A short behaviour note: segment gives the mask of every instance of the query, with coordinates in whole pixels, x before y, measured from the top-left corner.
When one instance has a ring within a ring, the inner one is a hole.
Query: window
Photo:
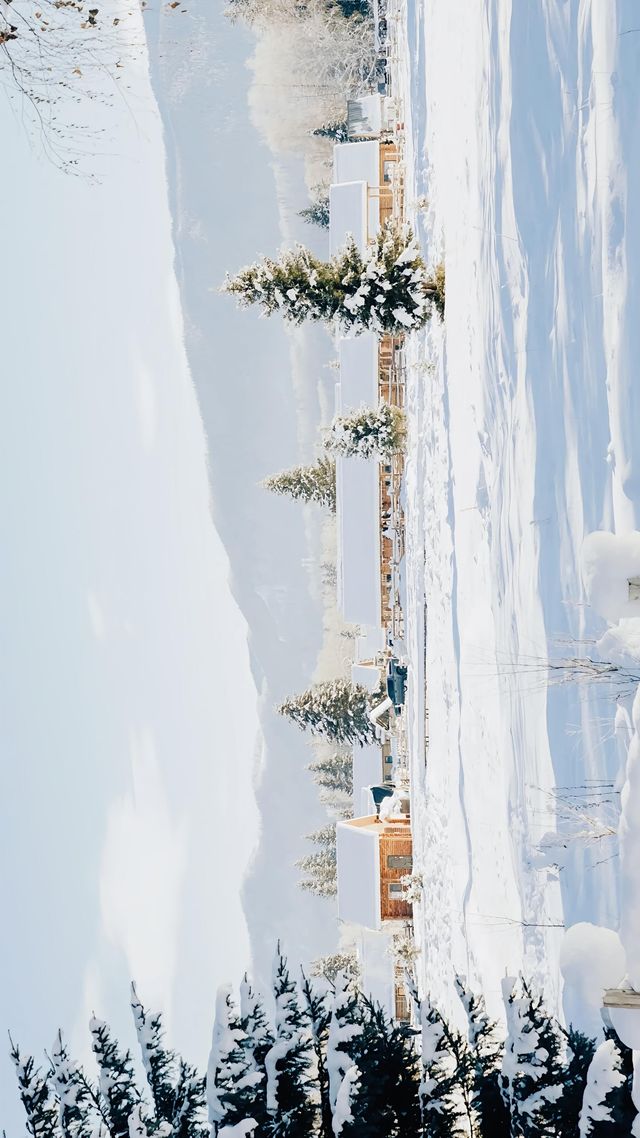
[[[387,867],[390,869],[401,869],[412,870],[412,855],[387,855]]]
[[[388,885],[388,895],[390,899],[395,900],[402,900],[402,890],[403,888],[401,882],[390,882]]]

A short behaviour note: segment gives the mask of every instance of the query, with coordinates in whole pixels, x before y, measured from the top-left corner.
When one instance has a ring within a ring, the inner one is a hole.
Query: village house
[[[357,928],[355,943],[360,969],[362,990],[383,1007],[390,1017],[401,1022],[409,1021],[410,1013],[402,968],[394,961],[393,942],[395,935],[403,935],[412,915],[412,905],[403,898],[402,877],[412,872],[412,838],[408,817],[382,821],[376,814],[339,822],[337,826],[338,914],[340,920]]]
[[[375,930],[380,929],[385,922],[411,919],[412,905],[404,899],[401,878],[412,872],[412,839],[408,816],[383,820],[376,814],[338,822],[336,832],[338,888],[338,915],[340,920]]]

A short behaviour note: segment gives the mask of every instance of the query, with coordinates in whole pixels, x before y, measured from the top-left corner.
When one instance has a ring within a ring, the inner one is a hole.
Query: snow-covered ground
[[[586,602],[578,568],[583,537],[594,529],[635,530],[640,493],[639,388],[632,366],[639,350],[640,275],[634,269],[640,234],[639,27],[635,3],[610,0],[489,0],[473,5],[464,0],[409,0],[400,30],[399,92],[403,98],[407,141],[408,205],[428,260],[446,264],[446,324],[433,326],[409,345],[408,394],[411,446],[407,474],[407,563],[408,639],[413,663],[412,746],[416,859],[425,877],[425,901],[416,921],[427,985],[435,1000],[453,1009],[452,964],[484,989],[491,1011],[500,1010],[500,976],[521,967],[543,990],[551,1008],[561,997],[558,958],[563,926],[584,920],[617,927],[619,864],[614,843],[572,842],[560,874],[536,867],[536,849],[543,835],[556,826],[550,790],[557,785],[571,798],[593,780],[615,779],[623,752],[614,733],[615,692],[597,685],[546,684],[544,658],[576,655],[604,626]],[[580,1021],[579,999],[568,988],[563,996],[566,1016]],[[428,751],[425,745],[424,667],[427,663]]]

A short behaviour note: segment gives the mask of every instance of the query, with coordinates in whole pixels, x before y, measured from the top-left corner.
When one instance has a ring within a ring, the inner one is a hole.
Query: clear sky
[[[66,1027],[78,1047],[87,1045],[85,1023],[92,1008],[130,1035],[126,981],[134,976],[144,1000],[165,1005],[174,1041],[200,1059],[218,981],[238,978],[248,958],[248,938],[238,888],[259,827],[250,779],[259,728],[244,623],[228,589],[226,555],[211,521],[204,435],[184,350],[159,119],[143,66],[135,64],[129,98],[90,112],[107,132],[95,148],[99,185],[64,176],[43,158],[3,101],[0,106],[3,146],[2,207],[2,355],[0,434],[0,661],[2,974],[0,1020],[28,1050],[49,1047],[58,1024]],[[16,1134],[18,1122],[11,1065],[0,1056],[1,1125]]]

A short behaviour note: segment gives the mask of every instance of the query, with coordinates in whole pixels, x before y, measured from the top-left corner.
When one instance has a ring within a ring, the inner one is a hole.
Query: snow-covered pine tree
[[[142,1095],[136,1083],[132,1057],[129,1051],[123,1052],[112,1035],[109,1025],[93,1016],[90,1021],[90,1030],[92,1041],[92,1047],[98,1068],[98,1087],[106,1117],[111,1138],[128,1138],[130,1119],[134,1110],[142,1101]]]
[[[338,142],[344,142],[348,141],[348,133],[346,120],[331,120],[314,129],[312,132],[313,136],[326,138]]]
[[[405,975],[405,983],[413,1004],[420,1032],[420,1051],[421,1079],[419,1085],[419,1098],[424,1138],[451,1138],[474,1133],[475,1118],[472,1106],[472,1068],[470,1052],[461,1035],[449,1026],[427,995],[420,997],[412,974],[408,970]]]
[[[326,994],[316,990],[303,970],[301,980],[301,991],[303,1005],[308,1021],[316,1067],[315,1076],[320,1105],[319,1120],[319,1138],[333,1138],[332,1117],[329,1090],[329,1074],[327,1066],[327,1046],[329,1031],[330,1014]]]
[[[337,873],[336,830],[335,825],[329,824],[308,835],[307,839],[319,847],[315,852],[300,859],[296,862],[296,866],[308,876],[300,882],[301,888],[321,896],[334,896],[337,891]]]
[[[341,1125],[340,1138],[378,1138],[382,1135],[394,1135],[398,1138],[420,1138],[431,1133],[422,1126],[419,1092],[420,1084],[419,1061],[412,1037],[388,1019],[382,1008],[361,996],[360,1000],[361,1032],[351,1040],[350,1053],[352,1064],[346,1072],[339,1091],[334,1114],[334,1129],[337,1112]],[[449,1138],[456,1132],[448,1130]]]
[[[241,1026],[244,1033],[247,1067],[248,1071],[261,1074],[259,1085],[258,1101],[254,1106],[254,1112],[258,1112],[261,1121],[266,1115],[266,1088],[265,1057],[273,1042],[273,1036],[261,998],[254,990],[246,973],[240,985],[240,1006]]]
[[[588,1070],[582,1106],[579,1118],[579,1138],[627,1138],[631,1134],[636,1112],[631,1095],[633,1076],[633,1054],[611,1031],[605,1040],[596,1049]]]
[[[277,710],[302,729],[340,743],[366,743],[375,741],[375,730],[369,718],[369,712],[376,702],[379,693],[371,694],[362,686],[353,684],[347,679],[339,678],[317,684],[301,694],[284,701]]]
[[[560,1102],[567,1070],[564,1040],[558,1025],[546,1012],[540,997],[535,997],[524,980],[507,977],[502,983],[507,1029],[501,1074],[502,1092],[511,1115],[512,1133],[520,1138],[553,1138],[562,1132],[560,1126]]]
[[[594,1041],[570,1026],[568,1029],[561,1029],[566,1039],[567,1064],[563,1081],[562,1095],[558,1103],[558,1115],[563,1138],[579,1138],[579,1119],[583,1103],[588,1071],[596,1048]]]
[[[223,986],[217,991],[216,1010],[206,1084],[208,1115],[213,1135],[217,1135],[226,1127],[231,1128],[242,1122],[252,1122],[256,1128],[259,1122],[254,1109],[256,1094],[264,1080],[264,1073],[253,1069],[252,1056],[248,1052],[247,1041],[238,1012],[233,1000],[230,986]],[[260,1121],[267,1121],[265,1116]]]
[[[329,228],[329,197],[328,186],[323,184],[312,187],[310,205],[299,211],[299,216],[308,223],[313,224],[325,229]]]
[[[382,401],[377,408],[363,406],[344,416],[339,416],[335,418],[325,439],[326,448],[335,453],[350,457],[370,458],[375,457],[388,457],[403,450],[406,436],[406,418],[403,410]]]
[[[268,1138],[299,1138],[303,1135],[312,1135],[317,1128],[319,1110],[317,1088],[314,1084],[312,1066],[312,1047],[309,1027],[301,1007],[296,986],[290,977],[287,963],[278,946],[275,963],[273,989],[275,1001],[275,1038],[265,1057],[267,1110],[270,1116]]]
[[[32,1056],[21,1053],[19,1048],[10,1037],[10,1052],[17,1076],[20,1097],[26,1117],[26,1129],[31,1138],[60,1138],[59,1121],[59,1106],[51,1084],[51,1072],[42,1073],[42,1069],[37,1067]]]
[[[79,1063],[71,1059],[61,1032],[59,1031],[54,1042],[51,1055],[52,1079],[59,1105],[59,1125],[63,1138],[97,1138],[108,1133],[96,1096]]]
[[[301,245],[283,252],[277,260],[268,258],[242,270],[233,278],[228,276],[222,289],[236,296],[242,306],[259,305],[265,316],[280,312],[285,319],[297,325],[309,320],[329,323],[344,331],[401,334],[425,325],[440,296],[440,286],[428,274],[410,228],[389,219],[381,228],[363,256],[352,239],[328,262],[323,262]]]
[[[335,461],[327,456],[322,456],[314,464],[292,468],[266,478],[262,484],[266,489],[281,495],[287,495],[295,500],[306,502],[315,502],[335,512],[336,506],[336,486]]]
[[[457,974],[455,978],[456,990],[466,1013],[468,1025],[468,1037],[471,1079],[469,1096],[480,1135],[489,1135],[493,1138],[511,1138],[510,1114],[500,1090],[500,1080],[503,1046],[498,1034],[497,1025],[488,1017],[483,996],[477,996],[467,988],[465,978]]]
[[[342,791],[351,796],[353,792],[353,761],[351,753],[337,753],[317,760],[309,764],[308,768],[315,783],[323,789]]]
[[[175,1052],[167,1048],[164,1043],[164,1031],[161,1014],[147,1011],[138,998],[135,985],[131,984],[131,1005],[144,1068],[152,1095],[155,1118],[144,1118],[145,1125],[153,1133],[164,1126],[171,1128],[172,1138],[206,1138],[205,1081],[190,1064],[178,1058]]]
[[[347,1122],[352,1120],[351,1104],[360,1078],[360,1072],[352,1054],[353,1043],[362,1033],[362,1017],[356,992],[343,972],[336,976],[331,1008],[327,1044],[327,1065],[329,1081],[329,1097],[333,1119],[333,1131],[337,1138]]]

